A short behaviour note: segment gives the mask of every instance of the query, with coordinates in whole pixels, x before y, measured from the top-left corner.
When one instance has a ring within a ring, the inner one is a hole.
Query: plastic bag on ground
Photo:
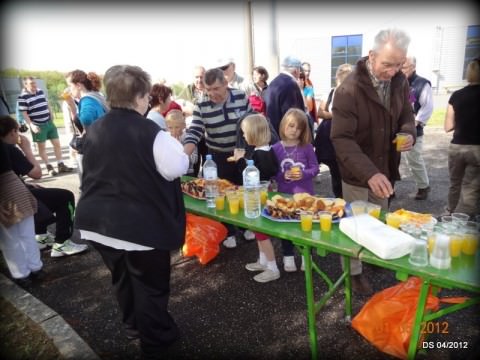
[[[187,213],[186,220],[186,234],[185,243],[182,249],[183,255],[188,257],[195,256],[198,258],[200,263],[204,265],[214,259],[218,254],[220,249],[219,244],[224,240],[227,235],[227,228],[220,222],[207,218]]]

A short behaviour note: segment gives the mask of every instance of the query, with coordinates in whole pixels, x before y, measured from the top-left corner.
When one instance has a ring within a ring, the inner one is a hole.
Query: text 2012
[[[468,342],[464,341],[425,341],[423,342],[422,343],[422,349],[467,349],[468,347]]]

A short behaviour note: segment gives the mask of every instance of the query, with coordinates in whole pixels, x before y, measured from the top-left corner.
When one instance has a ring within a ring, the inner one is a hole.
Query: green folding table
[[[247,219],[241,210],[238,215],[230,215],[227,204],[224,210],[207,209],[205,201],[199,200],[184,194],[185,206],[188,212],[207,217],[222,222],[264,233],[270,236],[292,241],[305,257],[305,275],[307,310],[308,328],[312,359],[316,359],[318,354],[318,348],[316,324],[316,315],[338,288],[345,284],[345,305],[346,317],[349,321],[352,315],[351,296],[350,261],[350,257],[357,257],[362,248],[339,230],[337,224],[333,224],[331,233],[320,232],[319,223],[314,223],[312,232],[302,232],[299,222],[280,222],[261,217],[254,219]],[[325,256],[329,253],[335,253],[344,257],[344,269],[340,277],[336,280],[332,280],[312,260],[311,254],[313,249],[321,256]],[[314,298],[313,271],[319,274],[328,286],[328,291],[316,302]],[[269,197],[275,194],[270,192]]]
[[[428,265],[425,267],[415,267],[408,262],[408,256],[392,260],[384,260],[378,257],[366,249],[362,249],[359,255],[360,260],[377,266],[395,271],[397,279],[404,281],[410,276],[416,276],[422,279],[422,283],[413,328],[408,350],[408,359],[414,359],[416,354],[418,342],[420,337],[422,323],[427,322],[468,307],[480,303],[480,253],[478,250],[474,256],[469,256],[462,254],[461,256],[452,258],[451,268],[443,270],[436,269]],[[425,307],[429,290],[432,287],[435,293],[438,288],[465,290],[474,294],[470,299],[460,304],[450,305],[430,314],[425,311]]]

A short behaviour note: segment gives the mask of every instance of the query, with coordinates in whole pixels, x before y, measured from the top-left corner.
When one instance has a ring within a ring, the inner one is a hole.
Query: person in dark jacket
[[[414,144],[416,133],[413,113],[409,98],[409,84],[401,69],[406,59],[410,39],[405,32],[395,29],[381,30],[376,36],[373,49],[369,51],[369,55],[359,60],[354,71],[348,76],[336,90],[333,102],[333,119],[331,131],[331,139],[334,146],[342,178],[342,193],[346,201],[362,200],[381,205],[383,210],[388,210],[388,199],[393,193],[392,183],[399,178],[398,164],[401,152],[410,150]],[[357,292],[366,294],[372,291],[370,285],[362,275],[361,262],[357,259],[351,259],[352,286]],[[397,152],[395,145],[397,132],[408,133],[407,140]]]
[[[106,94],[111,110],[90,126],[86,136],[83,162],[82,193],[76,209],[75,226],[80,230],[82,238],[88,240],[100,254],[112,275],[112,282],[121,311],[124,324],[130,337],[139,337],[143,358],[157,358],[179,335],[177,325],[167,310],[170,290],[170,252],[183,246],[185,236],[186,218],[179,177],[188,171],[189,160],[180,143],[167,132],[162,130],[157,124],[143,116],[148,108],[151,85],[150,76],[137,66],[117,65],[107,70],[104,79]]]

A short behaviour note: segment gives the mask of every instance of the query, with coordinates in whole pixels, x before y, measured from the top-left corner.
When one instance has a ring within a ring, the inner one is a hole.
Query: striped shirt
[[[206,97],[194,106],[192,121],[190,127],[187,129],[184,144],[191,143],[197,145],[205,132],[206,145],[210,149],[220,152],[231,152],[235,148],[237,129],[237,121],[246,113],[252,111],[247,97],[244,91],[236,89],[228,89],[229,94],[226,101],[222,104],[215,104]]]
[[[26,111],[29,117],[34,124],[44,124],[49,121],[51,117],[47,101],[44,92],[41,90],[39,88],[35,94],[30,93],[24,89],[18,97],[18,109],[21,111]]]

